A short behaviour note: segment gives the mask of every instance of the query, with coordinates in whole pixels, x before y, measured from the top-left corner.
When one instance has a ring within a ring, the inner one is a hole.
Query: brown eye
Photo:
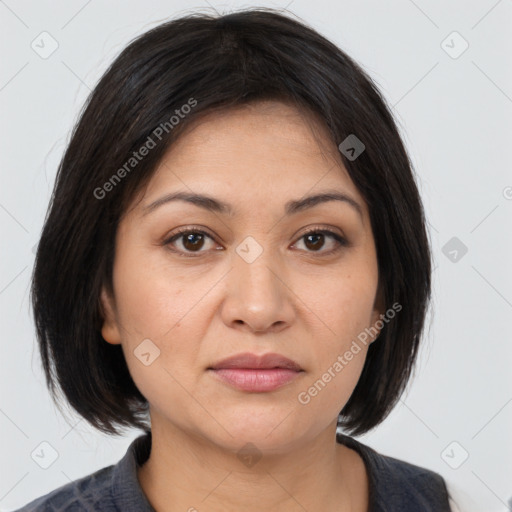
[[[185,256],[194,257],[208,252],[207,241],[214,242],[214,238],[204,231],[199,229],[184,228],[171,235],[163,244],[180,256]],[[300,241],[304,241],[305,251],[309,253],[317,253],[321,256],[327,256],[332,254],[349,245],[348,241],[335,232],[324,229],[312,229],[301,236]],[[326,246],[327,250],[322,250]]]
[[[309,234],[304,236],[305,242],[305,244],[307,248],[315,251],[322,248],[325,242],[325,235],[322,233],[312,233],[314,234]]]
[[[204,243],[204,235],[201,233],[195,233],[188,233],[190,234],[181,235],[183,241],[183,245],[187,250],[194,251],[199,250],[203,247]]]
[[[170,249],[181,255],[189,255],[195,253],[199,255],[202,253],[207,252],[207,250],[202,250],[205,246],[207,238],[213,242],[213,238],[205,232],[197,229],[196,230],[190,229],[184,229],[174,234],[163,243],[174,248]]]
[[[348,245],[348,241],[333,231],[322,229],[315,229],[307,232],[308,233],[303,234],[300,240],[304,240],[304,244],[306,248],[307,252],[316,252],[322,255],[328,255],[333,253]],[[326,245],[332,248],[322,251],[322,250]],[[330,244],[325,241],[331,240]]]

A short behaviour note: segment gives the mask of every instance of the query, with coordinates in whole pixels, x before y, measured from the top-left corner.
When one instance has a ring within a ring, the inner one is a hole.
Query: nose
[[[223,320],[229,327],[252,332],[280,332],[291,325],[296,314],[293,302],[294,295],[290,279],[276,258],[272,258],[270,251],[263,251],[254,261],[248,262],[236,253],[233,258],[233,267],[226,277],[227,281],[226,296],[223,302],[221,315]]]

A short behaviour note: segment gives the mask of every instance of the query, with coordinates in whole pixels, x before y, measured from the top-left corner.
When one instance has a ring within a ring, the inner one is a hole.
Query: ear
[[[103,318],[103,322],[101,330],[102,336],[107,343],[116,344],[120,344],[121,342],[120,332],[116,317],[114,301],[113,297],[109,294],[104,286],[101,288],[100,299],[101,311]]]
[[[380,329],[376,325],[377,321],[381,319],[381,315],[385,314],[385,306],[383,288],[379,282],[378,290],[375,298],[374,305],[371,318],[371,325],[374,329],[378,329],[379,331],[373,338],[370,343],[373,343],[378,338],[380,334]],[[384,322],[380,321],[379,325]]]

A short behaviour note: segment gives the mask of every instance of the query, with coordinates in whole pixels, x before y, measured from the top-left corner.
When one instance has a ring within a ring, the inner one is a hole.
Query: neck
[[[150,457],[137,472],[141,487],[154,509],[158,512],[181,510],[192,512],[206,510],[210,512],[278,510],[284,512],[315,510],[343,512],[366,512],[368,489],[364,464],[357,453],[336,442],[336,424],[332,425],[315,438],[306,440],[295,439],[284,451],[282,447],[278,453],[261,453],[252,445],[247,445],[240,450],[229,450],[203,438],[181,430],[175,427],[152,421],[152,444]]]

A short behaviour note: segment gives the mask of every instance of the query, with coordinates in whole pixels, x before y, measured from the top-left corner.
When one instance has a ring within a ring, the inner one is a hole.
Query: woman
[[[430,297],[431,257],[423,210],[411,164],[392,117],[377,88],[361,68],[342,51],[303,23],[266,8],[213,17],[197,14],[167,22],[138,37],[116,59],[91,94],[61,162],[34,269],[32,299],[44,370],[54,397],[59,387],[72,407],[93,426],[106,433],[119,434],[124,427],[138,427],[146,432],[132,443],[122,460],[31,502],[20,510],[225,511],[449,511],[449,496],[444,479],[435,472],[380,454],[349,436],[369,432],[386,418],[403,392],[414,366]]]

